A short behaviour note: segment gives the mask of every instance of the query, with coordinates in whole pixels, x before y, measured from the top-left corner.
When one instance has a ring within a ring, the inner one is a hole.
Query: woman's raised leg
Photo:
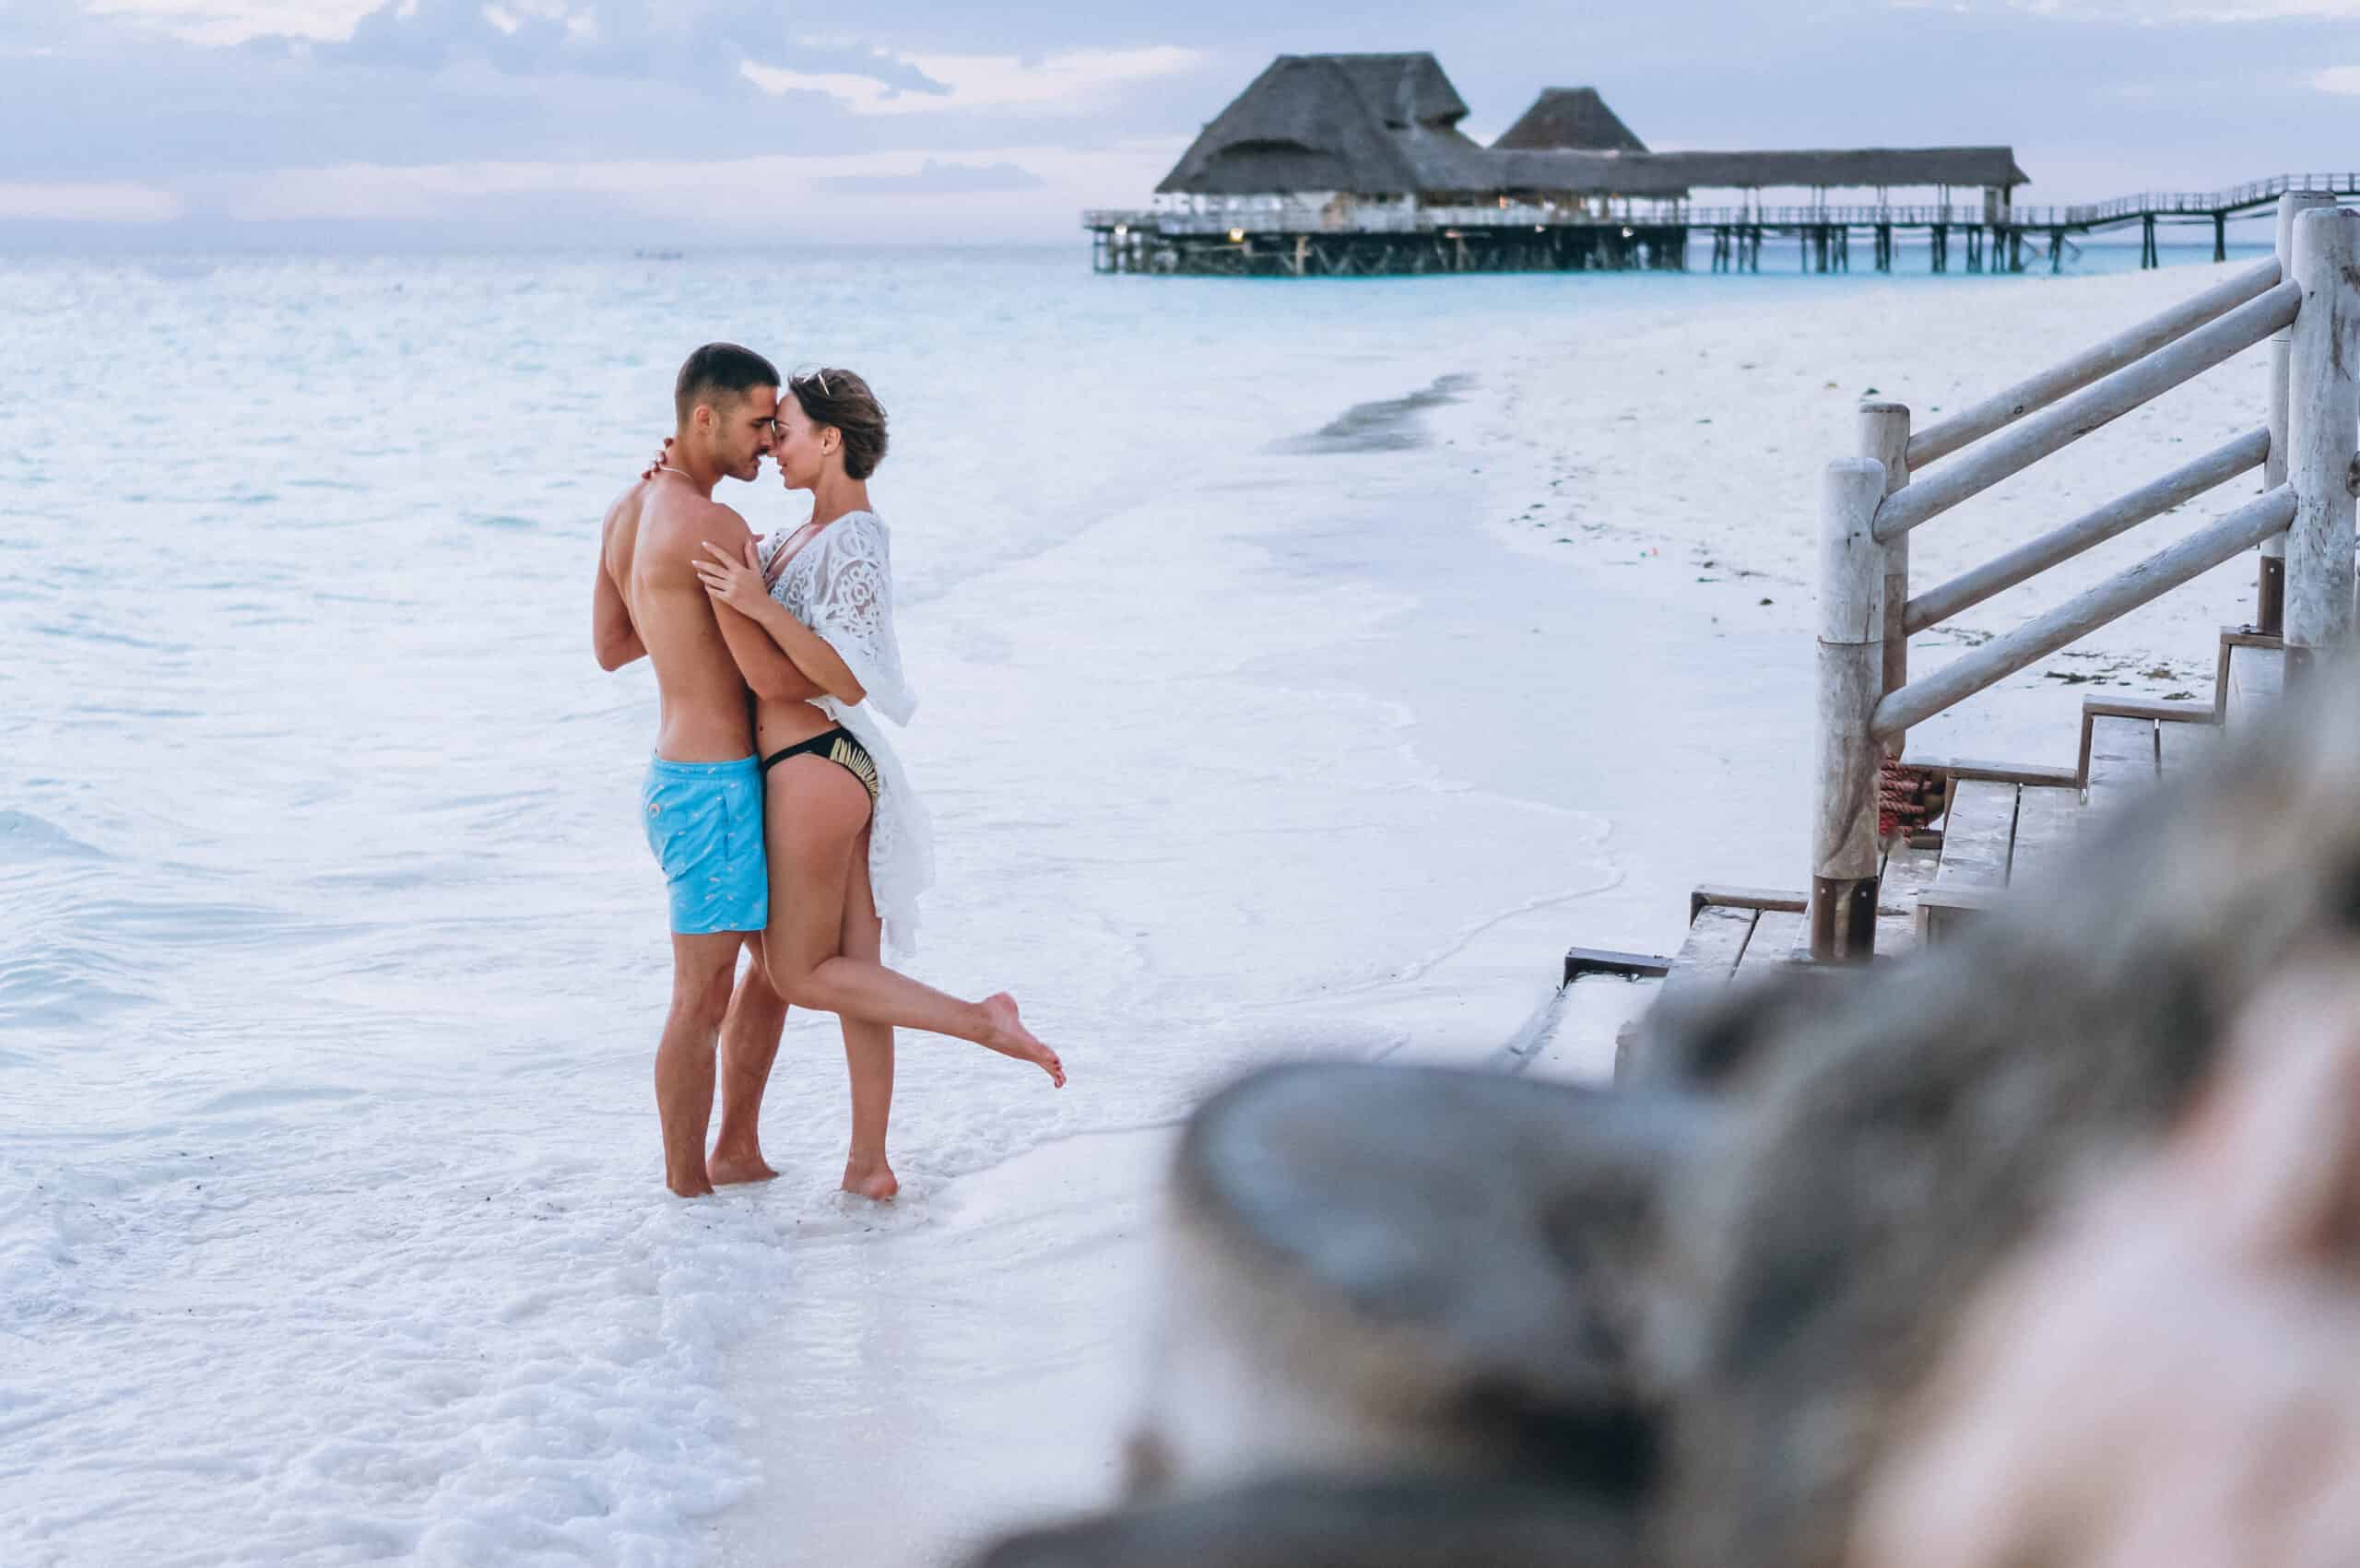
[[[841,1021],[850,1083],[852,1126],[850,1151],[843,1182],[843,1189],[877,1200],[890,1199],[899,1189],[887,1158],[886,1146],[894,1074],[894,1032],[891,1025],[844,1016]],[[843,957],[876,964],[881,956],[881,923],[876,912],[868,875],[868,832],[865,831],[857,838],[848,865],[839,946]]]
[[[771,923],[764,935],[764,957],[773,986],[791,1005],[870,1021],[950,1035],[1043,1067],[1061,1088],[1065,1074],[1056,1055],[1024,1028],[1013,998],[1003,993],[974,1004],[949,996],[871,961],[846,957],[840,950],[846,881],[852,855],[868,821],[870,804],[866,788],[845,768],[820,757],[792,757],[772,771],[766,793],[766,847],[771,880]]]

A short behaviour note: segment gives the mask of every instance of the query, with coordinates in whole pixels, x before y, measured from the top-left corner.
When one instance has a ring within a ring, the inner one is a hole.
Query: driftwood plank
[[[2156,723],[2149,718],[2098,717],[2092,720],[2086,799],[2090,809],[2109,809],[2153,785],[2157,774]]]
[[[2222,738],[2221,728],[2216,725],[2166,724],[2159,728],[2159,772],[2169,776],[2201,764],[2214,752]]]
[[[2266,713],[2283,697],[2284,659],[2283,649],[2234,644],[2229,651],[2229,678],[2224,723],[2233,731],[2247,726]]]
[[[2083,807],[2078,790],[2027,787],[2021,791],[2010,869],[2010,886],[2055,875],[2059,864],[2066,858],[2081,821]]]
[[[1668,996],[1723,983],[1730,978],[1741,958],[1757,918],[1756,910],[1712,906],[1699,911],[1664,984]]]
[[[1945,819],[1944,839],[1934,886],[1946,890],[1965,887],[1999,888],[2005,886],[2017,808],[2018,785],[1970,779],[1958,782]]]
[[[1807,914],[1781,910],[1761,912],[1739,965],[1739,973],[1749,976],[1795,960],[1800,949],[1804,961],[1809,960],[1809,929]]]

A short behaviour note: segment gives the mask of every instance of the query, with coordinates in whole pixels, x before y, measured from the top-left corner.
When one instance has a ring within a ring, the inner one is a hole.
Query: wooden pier
[[[1279,199],[1198,210],[1092,210],[1081,220],[1093,238],[1093,268],[1106,274],[1304,277],[1508,271],[1688,270],[1697,262],[1712,272],[1757,273],[1789,254],[1797,270],[1820,274],[1850,272],[1856,239],[1870,271],[1892,273],[1906,239],[1922,243],[1930,273],[2013,274],[2041,265],[2059,271],[2079,242],[2094,234],[2137,229],[2142,268],[2160,265],[2161,230],[2173,227],[2210,228],[2215,262],[2226,260],[2228,222],[2272,207],[2283,195],[2360,195],[2360,171],[2279,175],[2214,193],[2145,193],[2100,203],[2061,206],[2000,205],[1717,206],[1626,198],[1587,206],[1501,202],[1489,206],[1352,209]]]
[[[2360,474],[2360,216],[2317,189],[2279,193],[2276,255],[2156,317],[1928,429],[1912,433],[1907,408],[1882,402],[1862,407],[1859,455],[1830,464],[1823,485],[1817,717],[1819,770],[1810,887],[1790,891],[1701,886],[1692,898],[1689,933],[1665,980],[1667,994],[1721,984],[1769,966],[1833,966],[1891,959],[1949,937],[2007,892],[2049,877],[2084,823],[2203,758],[2211,747],[2248,728],[2327,654],[2354,644],[2355,474]],[[2074,770],[1906,756],[1911,727],[2258,545],[2255,620],[2220,632],[2211,702],[2085,701]],[[2255,429],[2174,472],[1949,583],[1912,592],[1906,549],[1910,531],[2105,424],[2264,341],[2271,343],[2271,383]],[[1914,681],[1908,676],[1907,636],[2257,468],[2262,491],[2132,567]],[[1906,821],[1911,801],[1930,803],[1928,823]]]

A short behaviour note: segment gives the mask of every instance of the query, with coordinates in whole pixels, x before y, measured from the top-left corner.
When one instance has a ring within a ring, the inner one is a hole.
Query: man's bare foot
[[[981,1005],[988,1020],[989,1035],[983,1043],[988,1049],[1040,1066],[1049,1074],[1056,1087],[1062,1088],[1067,1080],[1064,1069],[1056,1054],[1033,1035],[1021,1021],[1018,1006],[1012,996],[1002,992],[986,998]]]
[[[775,1179],[778,1173],[767,1164],[758,1150],[747,1154],[716,1149],[708,1161],[708,1172],[712,1182],[716,1185],[753,1183]]]
[[[843,1191],[880,1202],[892,1199],[898,1192],[898,1181],[889,1165],[881,1159],[870,1165],[848,1161],[842,1185]]]
[[[685,1181],[667,1175],[667,1189],[676,1197],[683,1198],[692,1198],[714,1195],[714,1188],[710,1180],[705,1179],[701,1173],[695,1179]]]

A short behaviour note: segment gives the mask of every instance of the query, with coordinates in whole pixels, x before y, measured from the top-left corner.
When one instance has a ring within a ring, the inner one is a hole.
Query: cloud
[[[836,175],[820,178],[815,183],[823,189],[846,194],[968,194],[1009,192],[1041,189],[1047,183],[1040,176],[1014,163],[1004,161],[985,165],[951,163],[927,159],[917,173]]]
[[[749,60],[741,67],[745,78],[770,93],[815,92],[832,98],[861,115],[978,110],[1079,114],[1099,108],[1126,87],[1199,70],[1212,62],[1210,55],[1198,49],[1163,45],[1117,50],[1070,50],[1033,59],[1013,54],[912,54],[900,62],[925,84],[912,91],[866,75],[813,74]]]
[[[1151,184],[1181,150],[1175,141],[1144,141],[1090,152],[1035,145],[915,158],[903,152],[760,156],[715,160],[622,160],[591,163],[511,160],[411,166],[353,164],[276,171],[217,183],[206,188],[206,212],[214,220],[252,228],[301,224],[481,226],[511,237],[531,233],[537,213],[555,213],[651,242],[655,238],[834,238],[848,213],[904,236],[941,238],[942,203],[910,204],[904,197],[918,193],[953,203],[971,195],[996,198],[979,207],[962,206],[962,237],[1003,239],[1072,234],[1076,213]]]
[[[847,72],[815,72],[761,65],[749,60],[739,63],[739,76],[767,94],[782,97],[793,93],[813,94],[831,99],[858,113],[891,112],[897,107],[891,100],[903,94],[903,88],[866,74]],[[948,91],[938,84],[929,83],[922,89],[939,95]],[[907,107],[940,107],[939,97],[935,103],[914,102]]]
[[[130,183],[0,183],[0,219],[14,221],[44,221],[116,225],[167,223],[183,215],[184,200],[172,191]]]
[[[259,39],[344,40],[364,16],[384,5],[386,0],[92,0],[85,8],[91,16],[119,18],[134,26],[194,43],[213,46],[233,45]]]
[[[2313,77],[2311,86],[2319,92],[2342,95],[2360,95],[2360,66],[2348,65],[2329,68],[2319,72]]]

